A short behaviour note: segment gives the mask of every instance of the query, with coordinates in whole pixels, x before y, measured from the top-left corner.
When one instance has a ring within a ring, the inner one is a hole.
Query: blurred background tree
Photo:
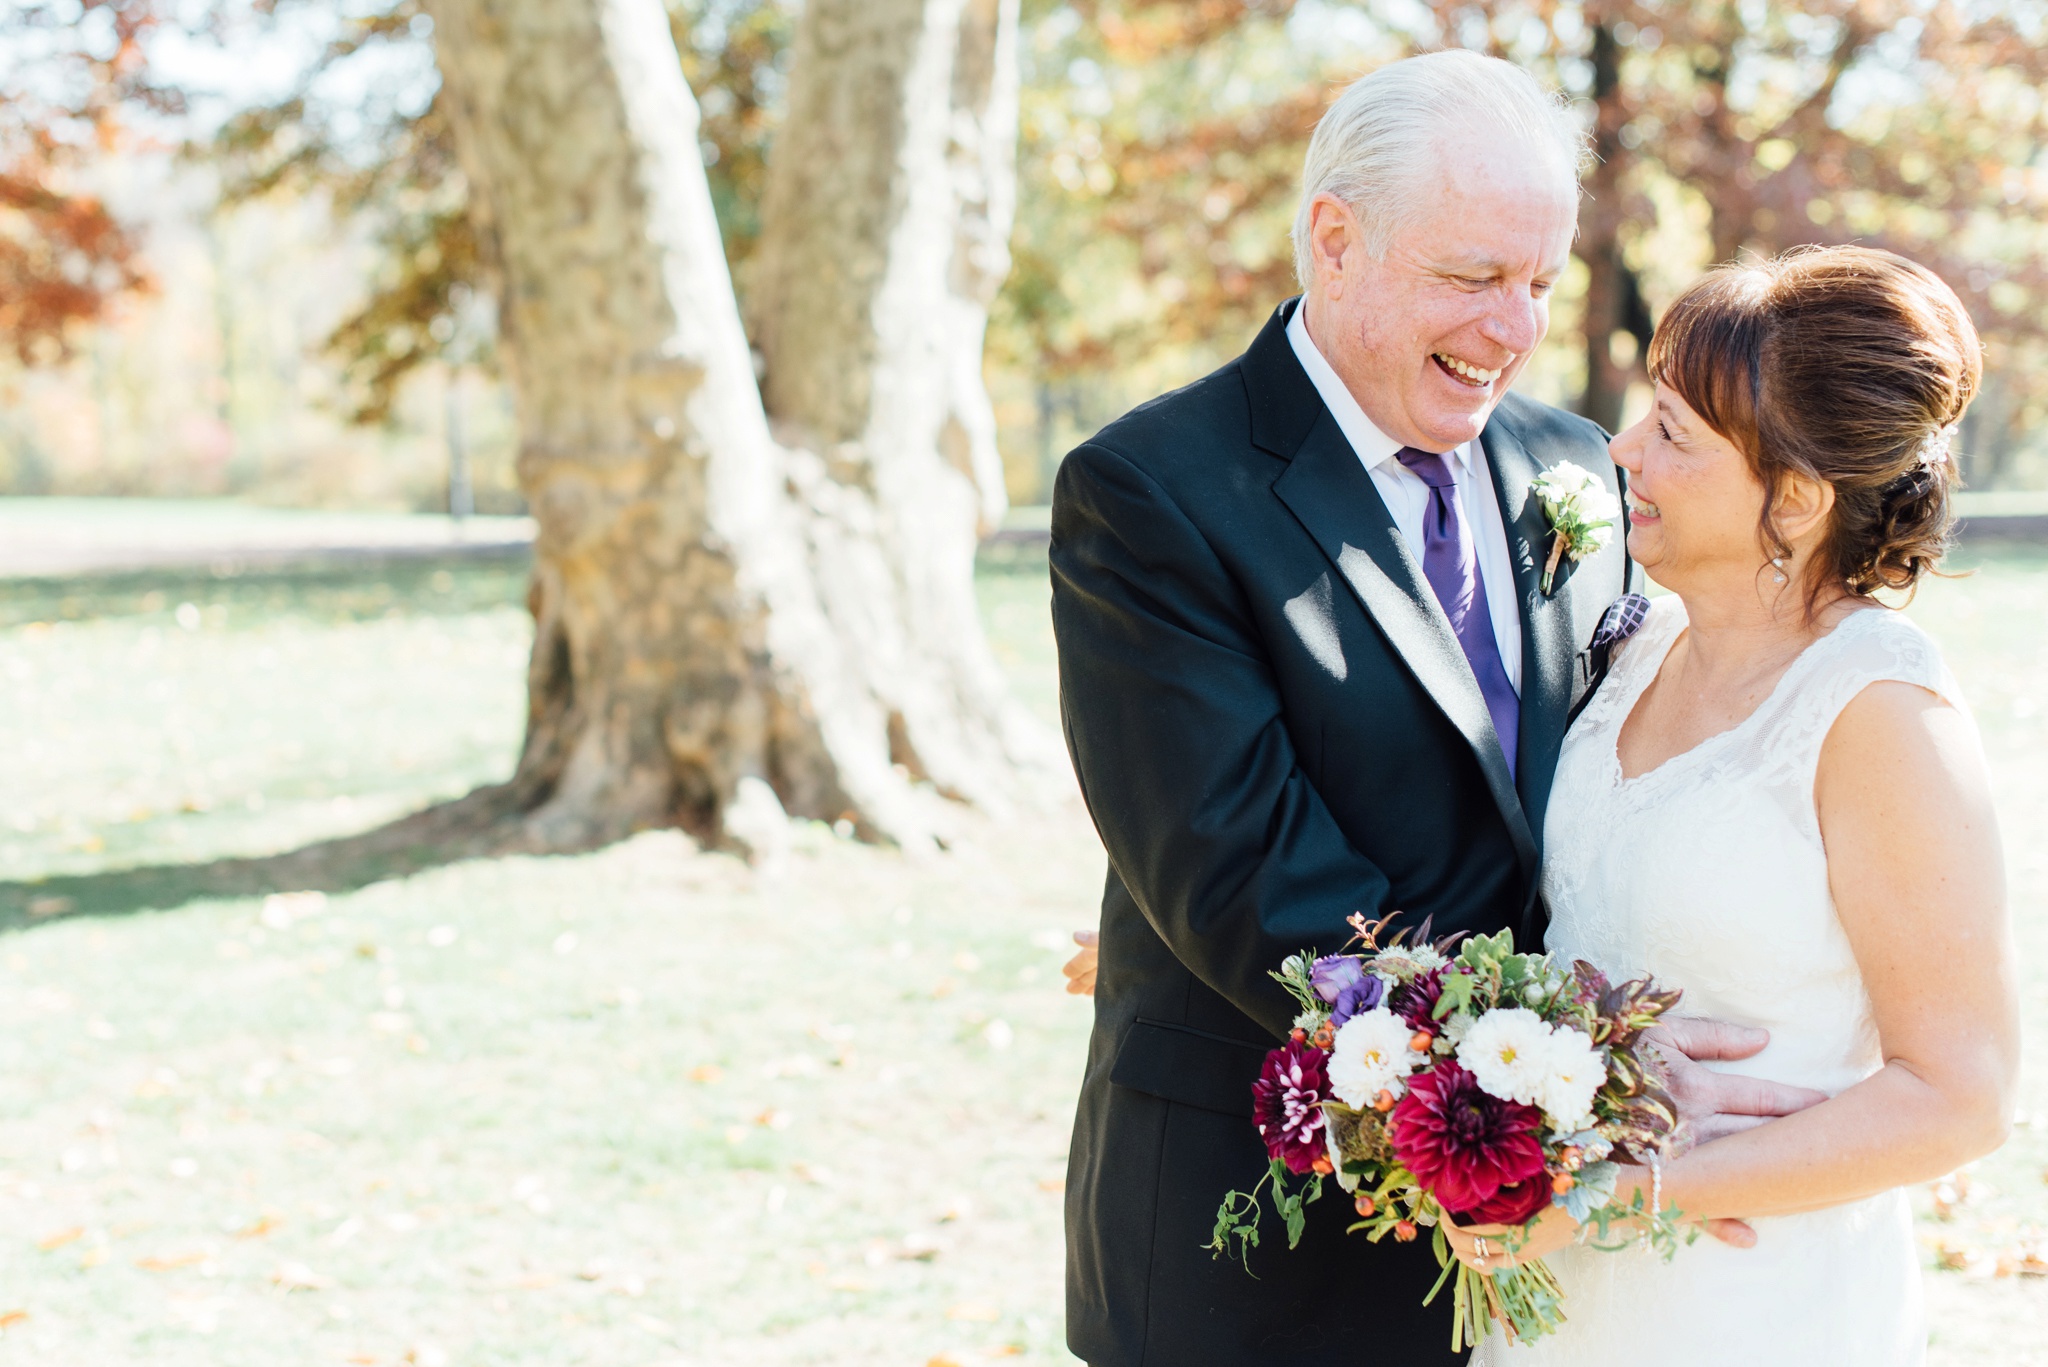
[[[152,0],[81,0],[78,4],[26,3],[9,6],[0,28],[0,198],[0,340],[25,365],[53,362],[68,356],[75,324],[100,318],[116,299],[145,285],[147,277],[136,239],[90,184],[93,160],[129,135],[121,114],[137,106],[168,112],[177,108],[176,94],[149,81],[143,44],[159,21]]]
[[[1316,116],[1343,82],[1382,60],[1448,43],[1478,47],[1524,63],[1580,101],[1602,157],[1589,182],[1576,267],[1556,307],[1554,338],[1523,381],[1531,391],[1615,425],[1644,382],[1640,358],[1657,310],[1702,267],[1738,254],[1850,239],[1890,245],[1938,268],[1968,300],[1989,342],[1990,379],[1962,444],[1974,485],[2048,484],[2048,367],[2041,282],[2048,183],[2041,159],[2048,8],[2041,0],[1805,0],[1705,4],[1474,0],[1025,0],[1021,28],[1021,144],[1014,263],[992,315],[986,360],[1011,495],[1042,499],[1058,455],[1096,423],[1233,355],[1294,283],[1285,237],[1302,149]],[[223,205],[325,197],[339,223],[374,247],[365,285],[322,335],[349,416],[392,426],[413,378],[456,363],[491,371],[497,282],[465,216],[466,194],[428,74],[425,99],[364,99],[375,83],[346,74],[431,45],[414,0],[350,11],[289,91],[250,101],[193,142],[191,158],[221,176]],[[702,106],[705,168],[750,331],[760,340],[754,255],[772,145],[786,108],[796,0],[669,0],[683,70]]]

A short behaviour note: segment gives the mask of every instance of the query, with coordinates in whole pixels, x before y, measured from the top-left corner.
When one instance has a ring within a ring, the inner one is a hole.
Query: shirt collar
[[[1365,414],[1352,393],[1315,344],[1306,327],[1306,298],[1296,307],[1285,331],[1295,355],[1366,469],[1373,470],[1394,456],[1402,445],[1381,431]],[[1456,474],[1467,476],[1471,474],[1468,445],[1463,444],[1444,455],[1456,465]]]

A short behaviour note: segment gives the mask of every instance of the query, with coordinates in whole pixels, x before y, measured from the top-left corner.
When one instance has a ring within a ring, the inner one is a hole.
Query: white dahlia
[[[1405,1089],[1405,1079],[1416,1064],[1427,1061],[1427,1056],[1409,1048],[1414,1032],[1403,1020],[1382,1006],[1351,1017],[1335,1034],[1327,1071],[1333,1092],[1347,1106],[1357,1111],[1369,1108],[1380,1091],[1385,1090],[1398,1098]]]
[[[1456,1050],[1460,1062],[1471,1072],[1481,1088],[1494,1097],[1536,1106],[1550,1074],[1551,1028],[1537,1014],[1523,1007],[1493,1009],[1476,1019]]]
[[[1586,1034],[1568,1026],[1560,1026],[1553,1031],[1546,1050],[1548,1069],[1537,1103],[1554,1129],[1577,1129],[1591,1124],[1592,1099],[1607,1079],[1607,1062],[1603,1051]]]

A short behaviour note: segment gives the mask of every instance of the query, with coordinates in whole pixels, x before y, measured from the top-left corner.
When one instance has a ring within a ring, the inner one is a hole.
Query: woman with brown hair
[[[1611,447],[1629,482],[1629,551],[1666,590],[1564,742],[1544,835],[1549,950],[1623,978],[1646,972],[1685,992],[1682,1010],[1769,1030],[1762,1053],[1722,1068],[1826,1094],[1804,1112],[1703,1144],[1638,1183],[1698,1220],[1749,1220],[1752,1248],[1702,1238],[1667,1263],[1650,1251],[1593,1252],[1559,1207],[1545,1214],[1519,1256],[1548,1255],[1566,1290],[1564,1329],[1532,1345],[1484,1344],[1476,1365],[1589,1364],[1645,1359],[1665,1364],[1910,1364],[1925,1356],[1918,1269],[1905,1190],[1994,1149],[2007,1133],[2018,1066],[2017,1004],[1999,841],[1974,722],[1933,641],[1879,595],[1907,595],[1941,560],[1952,517],[1953,431],[1980,382],[1979,341],[1955,294],[1930,272],[1889,252],[1840,246],[1714,271],[1687,292],[1664,317],[1650,351],[1655,406]],[[1497,1229],[1456,1232],[1459,1255],[1478,1266],[1502,1257]]]

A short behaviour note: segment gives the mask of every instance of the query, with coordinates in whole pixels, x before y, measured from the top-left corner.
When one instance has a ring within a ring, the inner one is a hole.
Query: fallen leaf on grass
[[[287,1292],[302,1290],[321,1290],[332,1286],[332,1280],[318,1274],[303,1263],[289,1261],[284,1263],[272,1274],[271,1282]]]
[[[1971,1179],[1968,1170],[1960,1170],[1930,1185],[1934,1217],[1944,1222],[1953,1219],[1956,1208],[1968,1203],[1971,1196]]]
[[[374,1367],[381,1360],[373,1355],[358,1354],[348,1357],[346,1361],[359,1367]]]
[[[924,1367],[963,1367],[958,1359],[946,1354],[940,1354],[929,1359]]]
[[[91,1269],[104,1263],[110,1254],[106,1246],[102,1245],[89,1249],[81,1256],[79,1264],[81,1269]]]
[[[905,1238],[903,1245],[894,1255],[899,1261],[918,1261],[929,1262],[935,1260],[941,1251],[939,1243],[928,1235],[913,1233]]]
[[[1049,1178],[1040,1180],[1037,1185],[1039,1190],[1046,1192],[1055,1193],[1063,1192],[1065,1188],[1065,1178],[1062,1176]]]
[[[789,1113],[772,1106],[757,1115],[753,1120],[756,1126],[777,1130],[787,1129],[794,1121]]]
[[[724,1074],[722,1068],[714,1064],[705,1064],[692,1069],[688,1076],[691,1081],[704,1084],[714,1084],[722,1080]]]
[[[50,1251],[75,1241],[84,1235],[84,1227],[72,1227],[47,1236],[39,1242],[38,1246],[41,1251]]]
[[[260,1216],[254,1221],[235,1232],[235,1237],[243,1239],[263,1238],[283,1225],[282,1219],[267,1213]]]
[[[4,1330],[26,1321],[30,1318],[29,1313],[22,1309],[13,1309],[0,1313],[0,1330]]]
[[[963,1303],[952,1306],[946,1313],[949,1320],[977,1322],[997,1322],[1001,1317],[1000,1312],[994,1307],[973,1303]]]
[[[142,1270],[157,1272],[174,1270],[197,1265],[208,1260],[211,1254],[203,1250],[192,1250],[184,1252],[138,1259],[135,1265]]]

